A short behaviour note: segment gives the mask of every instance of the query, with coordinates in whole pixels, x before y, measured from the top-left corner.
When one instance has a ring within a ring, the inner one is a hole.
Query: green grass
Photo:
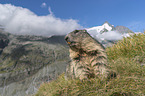
[[[118,44],[114,44],[113,47],[107,48],[107,52],[109,60],[116,60],[116,59],[121,57],[126,58],[135,58],[136,56],[145,57],[145,35],[143,34],[137,34],[139,35],[134,35],[130,37],[125,38],[117,43]]]
[[[109,65],[111,69],[117,72],[117,77],[112,79],[104,79],[102,80],[98,78],[93,78],[88,80],[84,80],[82,81],[77,79],[73,80],[66,80],[63,73],[57,80],[51,81],[52,82],[42,84],[39,89],[36,95],[37,96],[145,96],[145,66],[141,66],[141,64],[145,64],[145,34],[138,34],[140,35],[135,35],[131,37],[125,38],[124,39],[120,41],[112,47],[106,49],[109,61]]]

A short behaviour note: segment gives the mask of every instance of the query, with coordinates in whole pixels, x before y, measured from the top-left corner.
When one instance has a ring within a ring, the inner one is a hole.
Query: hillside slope
[[[99,79],[97,78],[86,80],[81,81],[76,79],[74,80],[66,80],[63,73],[58,79],[51,82],[42,84],[39,90],[35,96],[144,96],[145,94],[145,68],[145,34],[139,34],[131,37],[125,38],[117,43],[118,44],[113,45],[113,47],[110,47],[106,49],[108,55],[109,67],[113,70],[117,72],[117,77],[115,78]]]

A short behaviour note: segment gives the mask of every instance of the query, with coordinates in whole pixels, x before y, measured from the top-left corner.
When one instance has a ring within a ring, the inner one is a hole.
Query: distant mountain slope
[[[40,84],[44,82],[47,82],[54,79],[60,74],[65,71],[66,66],[69,62],[69,55],[68,48],[64,40],[64,36],[53,36],[48,38],[48,37],[37,36],[21,35],[13,35],[5,32],[1,30],[0,33],[0,53],[1,51],[0,58],[0,95],[3,96],[24,96],[35,93]]]
[[[118,32],[122,34],[127,33],[135,33],[132,31],[128,28],[124,26],[116,26],[115,28]]]

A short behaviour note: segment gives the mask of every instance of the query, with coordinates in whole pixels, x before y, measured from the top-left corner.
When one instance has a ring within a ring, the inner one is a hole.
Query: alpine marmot
[[[76,30],[66,35],[65,39],[70,48],[69,50],[70,54],[71,61],[69,65],[66,70],[66,73],[67,77],[74,78],[84,79],[87,78],[93,78],[97,76],[106,77],[107,77],[108,73],[109,73],[107,67],[106,68],[107,62],[107,56],[105,52],[105,48],[96,40],[89,35],[86,30]]]

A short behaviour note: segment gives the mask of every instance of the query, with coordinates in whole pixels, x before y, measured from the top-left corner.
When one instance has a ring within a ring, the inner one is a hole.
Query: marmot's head
[[[80,49],[86,52],[93,52],[98,50],[103,49],[103,47],[99,42],[92,38],[86,30],[74,30],[74,31],[70,33],[67,35],[66,35],[65,39],[67,43],[72,50],[77,50],[75,49],[79,50]]]
[[[85,30],[74,30],[74,31],[65,36],[65,39],[67,43],[69,46],[69,47],[74,48],[80,49],[82,41],[83,37],[84,38],[88,36],[85,36],[89,34],[85,34],[88,32]]]

